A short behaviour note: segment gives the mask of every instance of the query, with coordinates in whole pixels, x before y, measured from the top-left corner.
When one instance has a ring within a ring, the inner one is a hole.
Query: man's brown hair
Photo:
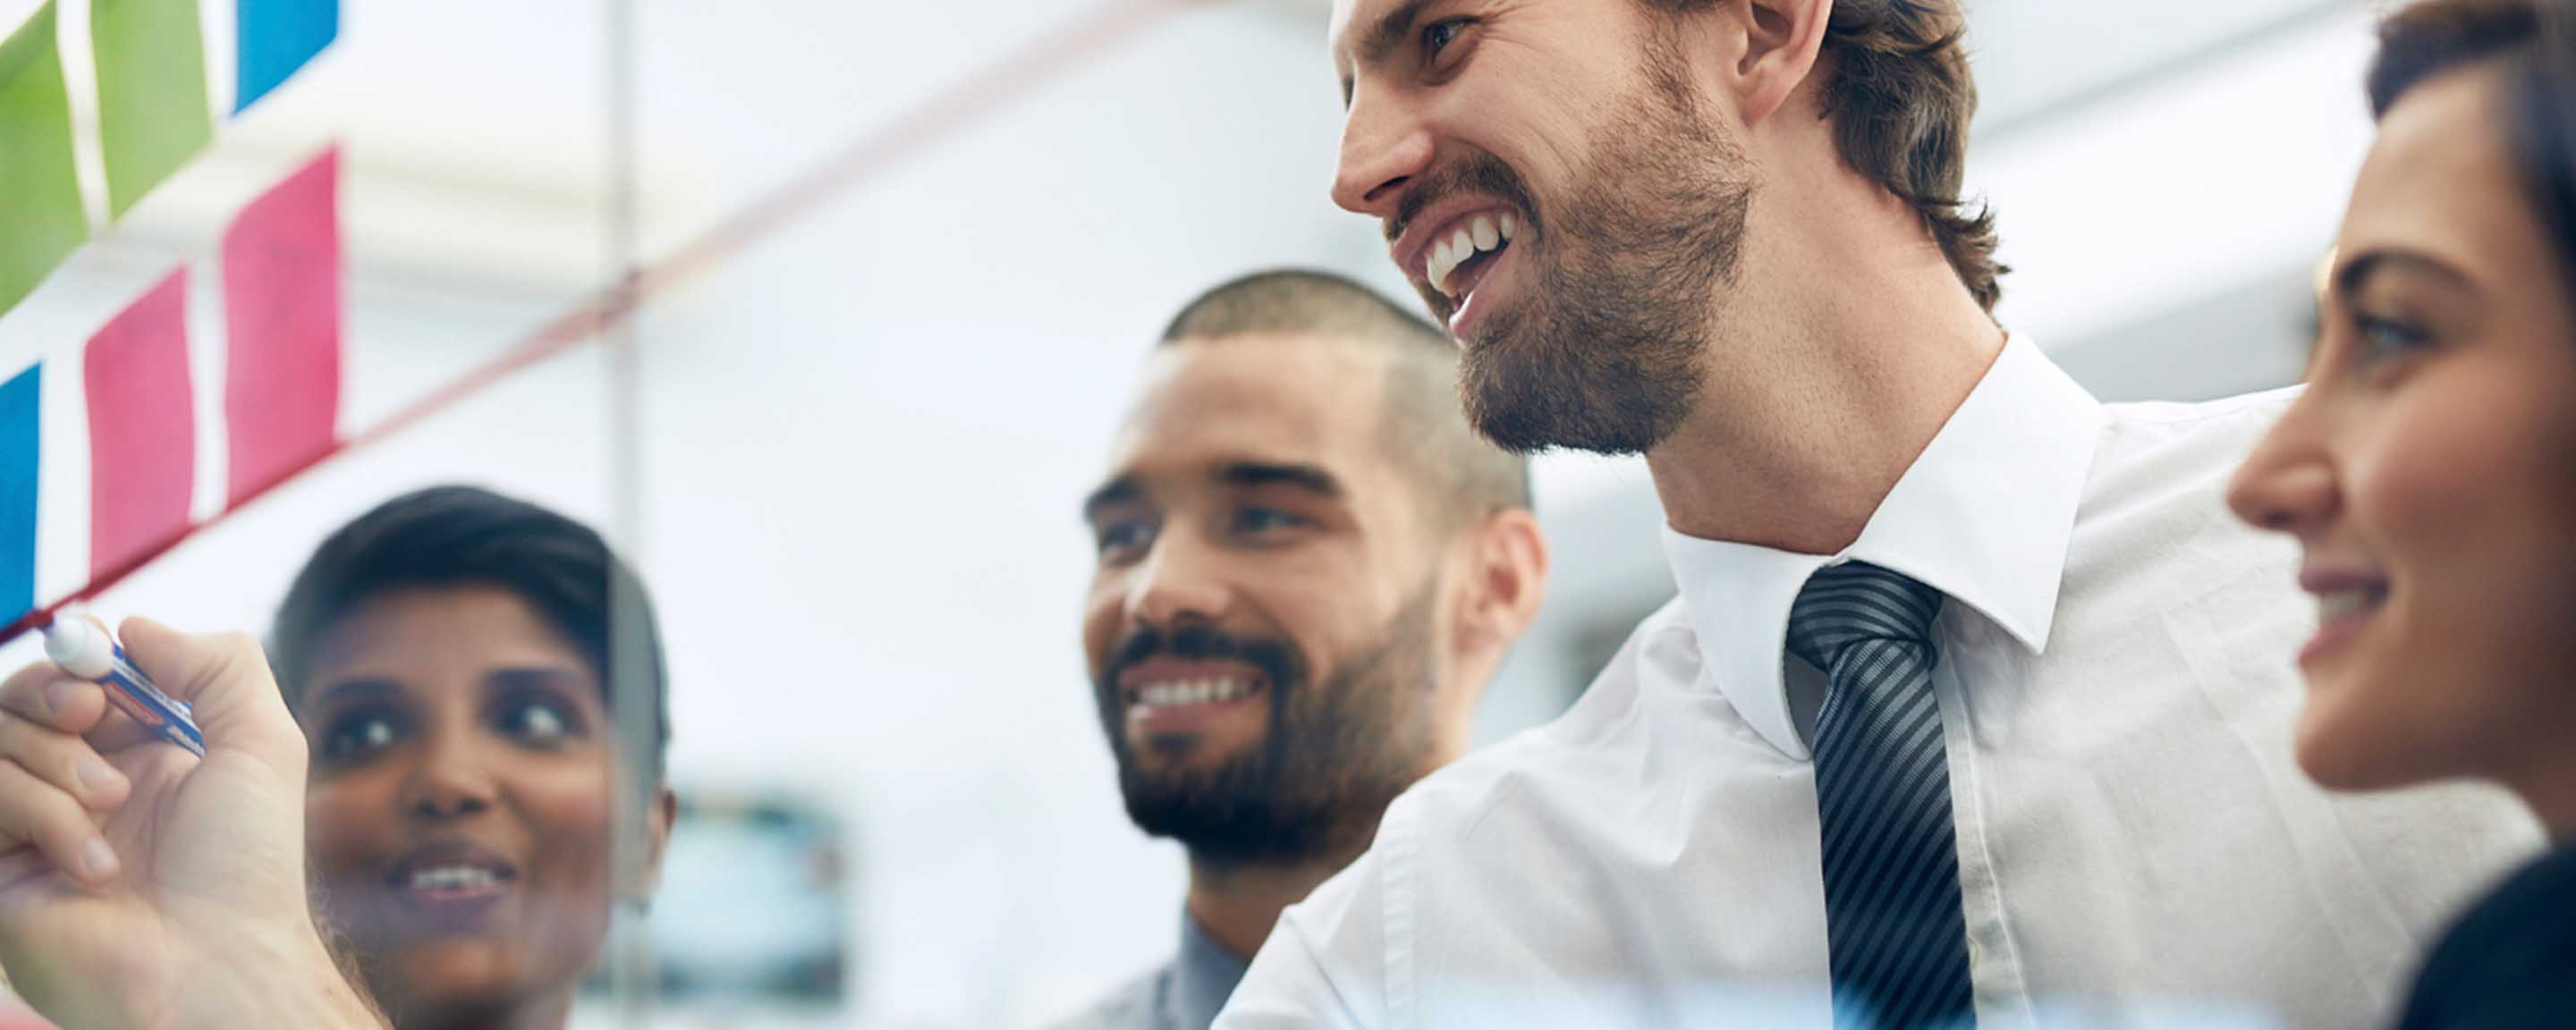
[[[1977,94],[1964,45],[1967,13],[1959,0],[1834,0],[1819,65],[1826,77],[1821,91],[1823,115],[1833,123],[1839,151],[1847,167],[1885,188],[1911,206],[1963,284],[1982,307],[1991,313],[2001,294],[1999,278],[2010,270],[1993,259],[1998,239],[1991,209],[1963,200],[1965,158]],[[1704,10],[1719,0],[1639,0],[1664,14]]]

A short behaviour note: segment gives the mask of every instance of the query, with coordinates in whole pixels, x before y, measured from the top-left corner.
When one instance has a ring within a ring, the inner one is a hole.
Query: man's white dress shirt
[[[2289,745],[2302,691],[2293,656],[2315,624],[2314,603],[2295,590],[2296,545],[2241,525],[2222,504],[2227,478],[2295,391],[2200,404],[2101,405],[2025,341],[2014,339],[1842,555],[1816,556],[1664,534],[1681,597],[1646,620],[1568,714],[1434,774],[1391,806],[1368,855],[1282,917],[1218,1027],[1829,1026],[1826,940],[1810,737],[1825,677],[1783,650],[1789,608],[1810,574],[1828,563],[1865,559],[1943,591],[1934,686],[1943,715],[1975,1002],[1981,1027],[2178,1024],[2369,1028],[2389,1015],[2422,948],[2474,890],[2540,845],[2538,826],[2500,791],[2454,786],[2375,796],[2328,796],[2301,774]]]

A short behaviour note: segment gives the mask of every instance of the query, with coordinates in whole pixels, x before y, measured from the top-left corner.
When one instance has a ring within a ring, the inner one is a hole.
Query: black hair
[[[545,508],[475,487],[450,485],[425,489],[391,499],[329,535],[298,573],[276,617],[268,650],[272,667],[291,708],[300,710],[318,642],[368,601],[400,590],[486,586],[505,590],[524,601],[579,650],[592,667],[608,710],[618,710],[612,679],[612,625],[638,636],[618,642],[632,645],[645,666],[635,679],[649,688],[654,728],[653,744],[634,771],[648,775],[650,787],[661,785],[669,733],[666,675],[659,634],[642,581],[590,527]]]
[[[1465,418],[1457,387],[1458,345],[1447,333],[1354,280],[1334,273],[1301,269],[1278,269],[1245,275],[1209,289],[1187,304],[1165,329],[1162,345],[1255,336],[1323,338],[1377,344],[1390,354],[1381,435],[1387,448],[1430,502],[1442,532],[1453,531],[1496,511],[1532,508],[1527,458],[1505,452],[1480,436]]]

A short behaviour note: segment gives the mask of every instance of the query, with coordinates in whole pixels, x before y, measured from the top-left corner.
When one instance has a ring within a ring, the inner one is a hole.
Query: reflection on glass
[[[838,824],[819,807],[784,799],[731,799],[693,794],[681,809],[665,860],[650,925],[662,1001],[676,1008],[725,1010],[833,1007],[843,1002],[848,960],[843,845]],[[605,988],[605,977],[593,977],[592,988]]]

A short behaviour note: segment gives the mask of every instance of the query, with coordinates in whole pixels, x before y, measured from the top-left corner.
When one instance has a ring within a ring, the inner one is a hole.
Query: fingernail
[[[114,789],[121,777],[113,768],[97,757],[84,757],[76,764],[76,775],[82,787],[90,793],[104,793]]]
[[[88,878],[94,882],[102,882],[112,878],[118,873],[119,863],[113,851],[103,839],[93,837],[85,846],[83,852],[83,865]]]
[[[46,690],[46,698],[49,706],[56,714],[64,711],[70,704],[74,698],[77,685],[74,680],[62,679],[49,684]]]

